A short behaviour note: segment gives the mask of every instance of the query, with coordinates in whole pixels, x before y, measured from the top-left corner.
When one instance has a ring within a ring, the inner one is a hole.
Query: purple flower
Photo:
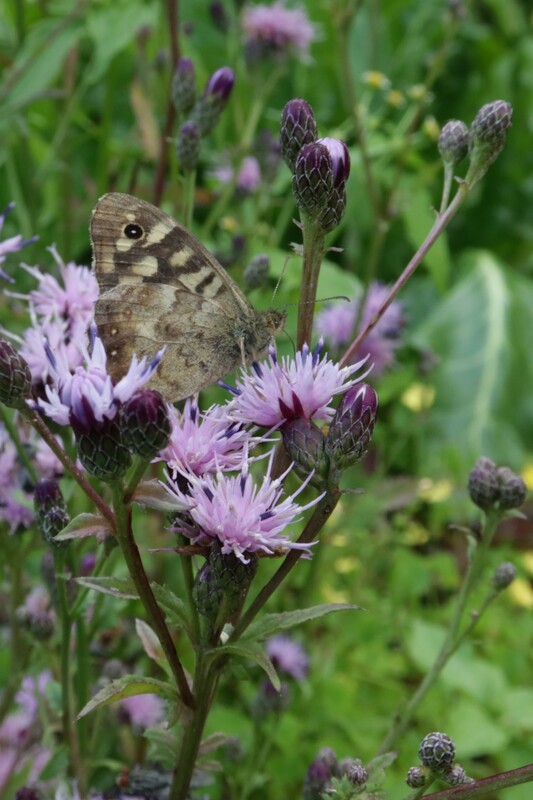
[[[120,403],[124,403],[151,378],[164,352],[159,352],[148,366],[145,357],[140,361],[134,356],[127,374],[115,386],[106,371],[107,358],[103,344],[93,327],[91,334],[92,344],[91,355],[84,347],[85,366],[77,367],[73,373],[69,370],[69,365],[63,353],[53,353],[50,347],[46,348],[50,364],[50,372],[54,385],[45,387],[48,402],[39,400],[39,408],[48,416],[60,425],[69,425],[73,416],[81,427],[89,429],[97,422],[114,419]]]
[[[38,239],[37,235],[27,240],[23,240],[22,235],[18,234],[10,238],[0,242],[0,264],[4,262],[8,254],[20,251],[25,246],[34,242]],[[0,231],[2,230],[7,214],[14,208],[15,204],[12,201],[0,215]],[[11,282],[14,280],[1,269],[0,270],[0,276]]]
[[[126,714],[133,727],[144,729],[154,727],[160,724],[165,719],[165,705],[162,699],[158,695],[150,694],[141,694],[124,698],[120,703],[121,710]]]
[[[215,405],[201,414],[195,401],[187,400],[182,412],[171,409],[172,432],[169,445],[161,454],[161,458],[165,461],[174,477],[182,470],[199,476],[208,473],[239,469],[243,459],[243,451],[250,438],[248,431],[228,418],[227,408]]]
[[[334,415],[334,409],[330,404],[336,394],[342,393],[365,377],[367,372],[355,378],[351,377],[364,365],[364,359],[350,366],[341,368],[324,354],[321,360],[322,340],[312,353],[306,344],[293,358],[285,357],[279,363],[274,346],[269,349],[269,360],[254,365],[251,372],[242,374],[234,391],[236,395],[230,406],[230,414],[234,419],[270,428],[277,427],[285,422],[299,418],[328,420]]]
[[[244,193],[252,193],[257,190],[261,182],[261,172],[258,160],[252,156],[245,156],[241,162],[237,174],[236,185],[237,189]],[[229,184],[233,179],[235,171],[231,165],[219,165],[213,169],[211,174],[222,184]]]
[[[270,5],[261,4],[247,7],[244,11],[242,17],[242,27],[246,36],[246,46],[249,51],[255,49],[260,53],[279,55],[283,56],[293,51],[302,60],[309,60],[309,49],[311,42],[316,39],[316,30],[303,8],[287,9],[284,2],[281,0]]]
[[[178,529],[194,541],[204,543],[210,539],[219,539],[222,554],[232,553],[244,563],[248,563],[247,554],[261,552],[271,555],[283,555],[291,549],[299,549],[309,553],[310,544],[300,544],[293,542],[283,532],[286,527],[296,521],[299,514],[317,503],[322,495],[304,506],[298,506],[294,500],[309,482],[305,481],[296,492],[282,500],[283,480],[291,468],[279,478],[273,480],[270,476],[274,452],[273,450],[266,474],[260,486],[256,484],[248,470],[248,461],[244,461],[240,474],[234,477],[218,472],[214,475],[198,476],[182,473],[188,482],[188,494],[184,494],[171,480],[167,490],[187,505],[190,517],[199,530],[190,529],[185,524]]]
[[[402,304],[398,301],[393,301],[377,324],[367,337],[353,359],[368,358],[368,363],[373,365],[373,375],[379,375],[393,364],[395,352],[400,342],[400,335],[405,322]],[[319,313],[316,323],[316,331],[329,341],[331,345],[339,347],[348,343],[355,335],[354,327],[358,316],[359,299],[351,303],[327,308]],[[370,284],[358,330],[363,329],[373,317],[388,295],[389,287],[378,282]]]
[[[307,674],[309,663],[308,657],[304,649],[296,642],[291,637],[283,635],[277,635],[267,640],[266,645],[266,650],[269,657],[273,663],[275,668],[298,680],[304,679]]]

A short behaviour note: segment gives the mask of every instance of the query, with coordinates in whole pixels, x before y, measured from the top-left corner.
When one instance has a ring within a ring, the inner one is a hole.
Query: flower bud
[[[180,167],[183,173],[193,172],[196,168],[198,162],[201,146],[201,139],[197,124],[189,120],[182,125],[179,131],[178,138],[176,145],[176,152]]]
[[[191,59],[187,58],[180,58],[177,64],[173,77],[171,91],[173,102],[179,114],[186,114],[193,108],[196,94],[196,83],[195,68]]]
[[[34,491],[34,506],[37,523],[43,538],[47,544],[59,549],[65,548],[70,542],[57,542],[55,538],[69,522],[69,515],[58,483],[53,480],[44,479],[37,482]]]
[[[520,507],[525,501],[527,494],[527,488],[523,479],[507,467],[499,467],[496,472],[497,480],[499,485],[498,500],[499,508],[507,510]]]
[[[337,776],[337,758],[335,752],[330,748],[325,747],[319,752],[309,768],[305,778],[303,790],[303,800],[321,800],[324,792],[330,784],[331,778]]]
[[[490,166],[497,158],[505,144],[508,129],[511,128],[513,108],[507,101],[498,100],[483,106],[478,112],[470,128],[469,146],[470,158],[470,167],[465,180],[475,184],[483,176]]]
[[[326,146],[313,141],[301,149],[297,157],[292,182],[293,193],[297,206],[310,218],[315,219],[327,209],[329,200],[333,187],[333,168],[331,156]]]
[[[23,787],[18,790],[15,796],[15,800],[42,800],[42,796],[40,792],[33,788],[27,787]]]
[[[78,456],[82,464],[89,474],[101,479],[107,480],[124,475],[131,463],[131,455],[128,447],[124,444],[121,426],[117,418],[111,420],[104,418],[103,422],[98,424],[90,431],[81,426],[77,426],[74,419],[71,420],[76,438],[78,449]]]
[[[468,477],[468,491],[471,499],[477,506],[486,511],[492,508],[497,501],[499,492],[496,465],[489,459],[485,457],[480,457],[476,462]]]
[[[326,438],[319,428],[311,421],[303,417],[299,417],[286,423],[281,430],[286,453],[293,464],[296,472],[300,478],[305,479],[314,469],[314,474],[311,483],[319,489],[324,488],[329,472],[329,458],[325,451]]]
[[[16,408],[21,406],[30,395],[32,386],[30,370],[26,362],[22,357],[8,341],[0,339],[0,402],[10,407]]]
[[[225,8],[223,2],[212,2],[209,6],[209,13],[215,27],[224,34],[229,30],[229,19]]]
[[[330,137],[326,137],[317,140],[317,143],[326,146],[331,157],[333,177],[333,188],[339,188],[344,185],[348,178],[350,173],[351,163],[348,149],[345,143],[341,140]]]
[[[378,413],[378,398],[374,389],[369,384],[362,384],[351,388],[345,393],[333,418],[326,439],[325,448],[327,453],[337,469],[343,469],[359,461],[366,453],[371,440]]]
[[[497,566],[492,577],[492,583],[495,588],[499,590],[502,590],[508,587],[514,580],[517,574],[517,570],[515,566],[512,562],[503,562]]]
[[[289,686],[286,682],[282,682],[279,691],[267,679],[264,683],[252,701],[250,710],[253,718],[257,720],[264,719],[270,715],[275,714],[279,714],[284,711],[289,707],[291,699],[291,691]]]
[[[467,125],[462,120],[449,120],[443,127],[440,133],[438,144],[438,149],[444,163],[455,166],[461,162],[466,156],[468,152],[469,142],[469,133]]]
[[[211,75],[207,83],[202,96],[197,102],[191,116],[191,120],[197,125],[201,138],[208,133],[215,127],[223,111],[226,106],[234,85],[235,77],[233,70],[228,67],[222,67]]]
[[[248,554],[249,559],[248,563],[244,563],[234,553],[222,554],[220,545],[217,539],[211,547],[208,561],[212,571],[212,578],[217,587],[222,590],[227,607],[228,617],[235,613],[241,606],[248,591],[250,585],[257,571],[258,559],[255,554]]]
[[[441,779],[453,786],[468,784],[475,782],[466,773],[465,769],[459,764],[454,764],[450,769],[441,775]]]
[[[352,785],[362,787],[367,783],[369,776],[368,771],[364,768],[361,759],[356,759],[348,758],[340,761],[338,767],[337,773],[339,777],[346,776]]]
[[[312,108],[305,100],[298,98],[288,101],[283,110],[281,119],[280,140],[282,157],[290,169],[294,171],[297,157],[302,147],[315,141],[317,137],[317,125]]]
[[[246,289],[251,290],[257,288],[263,287],[267,284],[270,268],[270,259],[268,255],[264,254],[258,254],[252,259],[246,267],[243,274],[243,278]]]
[[[453,741],[447,734],[439,732],[432,732],[425,736],[420,745],[419,752],[419,756],[423,766],[428,767],[431,771],[440,773],[448,771],[452,765],[455,757],[455,746]]]
[[[415,789],[423,787],[426,783],[428,777],[425,769],[420,767],[411,767],[408,771],[406,778],[406,782],[409,787]]]
[[[133,453],[147,459],[155,457],[157,453],[168,445],[171,432],[171,424],[166,403],[160,393],[153,390],[144,389],[135,393],[124,405],[121,410],[121,421],[122,439],[125,446]]]
[[[193,596],[197,610],[203,616],[214,622],[223,599],[223,592],[221,588],[213,579],[213,573],[210,564],[206,561],[197,573],[195,579],[193,590]]]

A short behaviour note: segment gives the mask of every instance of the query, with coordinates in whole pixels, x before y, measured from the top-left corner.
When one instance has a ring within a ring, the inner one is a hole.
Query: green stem
[[[182,702],[192,709],[194,702],[183,667],[179,658],[164,617],[154,595],[144,568],[138,548],[134,539],[131,524],[131,509],[124,504],[122,489],[119,482],[115,481],[112,485],[115,512],[117,520],[117,538],[131,577],[134,583],[151,625],[159,640],[173,674]]]
[[[302,215],[303,231],[303,265],[299,307],[298,308],[298,325],[297,348],[301,349],[304,344],[310,344],[312,336],[314,312],[319,274],[325,250],[325,234],[321,228]]]
[[[453,787],[425,796],[424,800],[471,800],[489,794],[494,797],[497,791],[503,789],[533,781],[533,763],[519,768],[476,781],[474,783]]]
[[[194,202],[196,179],[196,170],[186,171],[183,177],[183,191],[182,214],[182,223],[186,228],[191,229],[194,207]]]
[[[184,581],[185,591],[185,596],[192,628],[192,643],[196,645],[200,642],[201,635],[199,615],[193,597],[193,592],[194,578],[191,557],[184,555],[180,555],[180,562]],[[187,543],[184,537],[180,537],[182,546]]]

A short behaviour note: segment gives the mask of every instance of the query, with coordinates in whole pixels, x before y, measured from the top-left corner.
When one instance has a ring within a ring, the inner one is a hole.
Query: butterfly
[[[94,269],[101,292],[95,310],[95,320],[108,356],[108,372],[116,381],[127,373],[133,354],[150,359],[165,345],[165,355],[149,384],[171,402],[185,398],[234,371],[240,366],[251,363],[264,355],[274,336],[282,330],[286,319],[285,311],[256,311],[227,272],[195,237],[169,215],[146,201],[121,193],[108,193],[101,198],[93,211],[90,226]]]

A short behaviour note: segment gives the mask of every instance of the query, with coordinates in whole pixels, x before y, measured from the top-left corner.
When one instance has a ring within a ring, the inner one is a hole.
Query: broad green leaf
[[[240,639],[239,642],[222,646],[207,653],[209,659],[214,660],[224,655],[234,655],[254,661],[265,671],[275,689],[279,691],[281,687],[281,682],[272,663],[263,647],[256,642],[244,642]]]
[[[83,538],[96,535],[104,536],[113,533],[110,523],[98,513],[81,513],[72,519],[64,529],[55,537],[57,541],[63,541],[72,539]]]
[[[82,718],[97,708],[113,703],[128,697],[146,694],[155,694],[173,702],[177,702],[178,698],[176,690],[171,684],[151,678],[147,678],[130,675],[126,675],[108,684],[94,696],[90,700],[78,714],[77,719]]]
[[[86,577],[79,577],[75,579],[76,583],[85,587],[116,598],[127,599],[138,599],[138,594],[130,577],[103,576],[99,577],[94,577],[88,576]]]
[[[446,729],[454,741],[457,753],[461,755],[461,760],[477,756],[495,754],[502,750],[509,745],[510,736],[495,719],[490,717],[482,706],[472,701],[460,697],[455,699],[450,711],[450,715],[446,721]]]
[[[334,612],[350,610],[364,610],[354,604],[333,603],[331,604],[322,604],[305,609],[301,609],[290,612],[283,612],[276,614],[268,614],[252,623],[246,631],[240,641],[256,640],[261,641],[281,631],[289,629],[304,622],[318,618]]]
[[[135,622],[137,634],[141,640],[144,649],[146,653],[151,659],[164,668],[167,666],[167,661],[160,643],[156,635],[151,627],[141,619],[136,618]]]

